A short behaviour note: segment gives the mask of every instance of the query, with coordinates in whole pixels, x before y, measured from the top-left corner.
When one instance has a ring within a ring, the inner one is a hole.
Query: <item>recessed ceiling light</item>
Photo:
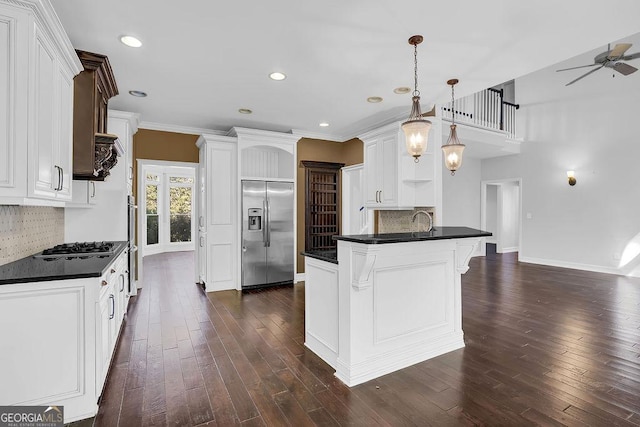
[[[239,113],[244,114],[252,114],[252,110],[244,108],[240,108],[238,111]]]
[[[142,42],[138,39],[135,37],[127,35],[125,35],[120,38],[121,42],[127,46],[137,48],[142,46]]]
[[[274,72],[268,75],[273,80],[280,81],[285,79],[286,77],[286,75],[280,72]]]
[[[147,93],[142,91],[135,90],[131,90],[130,89],[129,94],[135,97],[147,97]]]
[[[322,127],[328,127],[329,125],[330,124],[326,122],[323,122],[319,123],[319,126]]]
[[[408,87],[398,87],[394,89],[393,92],[397,94],[405,94],[410,92],[412,90]]]
[[[379,103],[383,101],[383,97],[373,96],[367,98],[367,102],[372,103]]]

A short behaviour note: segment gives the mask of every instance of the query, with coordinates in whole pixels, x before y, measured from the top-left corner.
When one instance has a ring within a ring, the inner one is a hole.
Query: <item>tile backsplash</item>
[[[25,206],[0,205],[0,266],[39,252],[54,245],[64,243],[64,208]]]
[[[376,222],[376,229],[378,233],[387,233],[408,232],[425,231],[428,226],[428,220],[425,216],[421,214],[417,216],[415,222],[412,222],[412,217],[415,212],[422,210],[430,213],[435,223],[435,212],[433,207],[417,207],[412,210],[381,210],[377,211]]]

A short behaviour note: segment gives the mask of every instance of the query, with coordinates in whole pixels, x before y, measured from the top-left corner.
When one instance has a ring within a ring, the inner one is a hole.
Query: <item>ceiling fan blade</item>
[[[558,72],[570,70],[582,68],[592,67],[596,65],[600,65],[599,63],[595,63],[593,64],[592,64],[580,66],[568,68],[556,70],[556,72]]]
[[[638,52],[630,55],[626,55],[618,59],[620,60],[624,60],[626,61],[640,58],[640,52]]]
[[[604,67],[604,64],[601,65],[601,66],[588,72],[585,74],[566,84],[565,86],[568,86],[576,82],[593,73]]]
[[[622,62],[617,62],[610,68],[612,68],[618,72],[626,76],[627,75],[631,74],[638,70],[638,69],[632,66]]]
[[[621,44],[616,44],[614,48],[609,54],[607,57],[609,59],[617,59],[622,56],[624,55],[624,53],[633,45],[630,43],[619,43]]]

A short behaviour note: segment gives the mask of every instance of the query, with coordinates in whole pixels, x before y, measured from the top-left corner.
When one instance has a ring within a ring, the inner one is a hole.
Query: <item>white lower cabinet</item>
[[[64,406],[65,423],[95,416],[98,409],[98,402],[117,342],[118,336],[127,307],[127,251],[125,250],[116,259],[101,277],[1,285],[0,293],[0,405],[31,405]]]
[[[96,396],[100,396],[116,346],[119,334],[126,310],[128,301],[126,284],[128,279],[127,262],[128,250],[125,250],[112,265],[101,280],[98,307],[96,311],[96,329],[97,334],[96,343]]]
[[[111,344],[112,314],[112,286],[109,286],[102,290],[98,306],[96,322],[96,362],[96,386],[95,392],[98,397],[101,393],[109,366],[111,353],[109,351]]]

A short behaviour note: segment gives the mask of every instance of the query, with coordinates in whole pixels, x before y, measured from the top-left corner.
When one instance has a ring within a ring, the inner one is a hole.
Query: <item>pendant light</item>
[[[412,100],[412,108],[408,120],[401,124],[402,129],[405,134],[405,140],[408,153],[414,157],[416,163],[419,161],[419,157],[424,153],[427,147],[428,135],[431,125],[430,121],[423,119],[420,104],[420,93],[418,90],[417,65],[417,45],[423,41],[422,35],[415,35],[408,39],[409,44],[414,45],[414,88]]]
[[[454,91],[454,86],[458,83],[458,79],[451,79],[446,82],[451,86],[451,97],[452,123],[450,126],[450,134],[447,143],[441,147],[443,151],[445,166],[451,171],[451,175],[455,175],[456,170],[460,168],[462,164],[462,156],[465,146],[464,144],[460,143],[457,134],[455,120]]]

